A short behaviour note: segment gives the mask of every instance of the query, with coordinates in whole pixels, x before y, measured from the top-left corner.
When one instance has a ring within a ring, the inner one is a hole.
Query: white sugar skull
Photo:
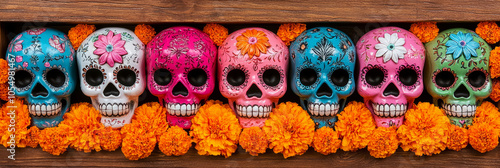
[[[138,98],[143,92],[146,86],[145,75],[145,63],[144,54],[145,46],[132,31],[122,28],[103,28],[95,32],[83,41],[77,52],[77,59],[80,75],[80,85],[83,93],[91,98],[93,107],[98,109],[102,116],[101,121],[105,126],[110,126],[114,128],[119,128],[130,122],[135,109],[138,105]]]

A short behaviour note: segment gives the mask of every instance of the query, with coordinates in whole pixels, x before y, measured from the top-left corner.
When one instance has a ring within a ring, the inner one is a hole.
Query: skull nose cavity
[[[332,96],[332,92],[331,88],[326,85],[326,83],[323,83],[320,87],[316,93],[316,94],[318,97],[325,96],[329,97]]]
[[[172,91],[172,94],[175,96],[181,95],[184,96],[188,96],[188,91],[186,87],[180,82],[178,82],[174,87]]]
[[[383,93],[384,96],[388,96],[391,95],[396,97],[399,96],[399,89],[393,84],[395,83],[390,83],[385,89]]]
[[[113,84],[109,83],[106,87],[103,92],[104,96],[109,96],[113,95],[114,96],[119,96],[120,92],[118,90]]]
[[[462,84],[461,84],[454,93],[454,96],[457,98],[467,98],[471,95],[470,94],[466,87]]]
[[[260,98],[262,97],[262,93],[260,89],[254,84],[252,84],[250,88],[248,90],[246,94],[248,98],[255,97]]]
[[[33,97],[41,96],[44,97],[48,96],[48,92],[46,88],[39,83],[37,83],[33,89],[31,93]]]

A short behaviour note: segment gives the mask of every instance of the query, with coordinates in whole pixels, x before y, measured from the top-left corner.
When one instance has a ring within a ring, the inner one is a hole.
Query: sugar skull
[[[476,107],[480,105],[483,99],[487,98],[491,92],[492,86],[488,65],[489,63],[489,57],[491,49],[489,45],[473,31],[461,28],[447,30],[440,33],[434,40],[425,44],[427,57],[425,75],[425,85],[428,92],[433,98],[434,103],[445,111],[452,124],[460,126],[471,125],[475,115]]]
[[[416,36],[407,30],[395,27],[383,27],[371,31],[362,36],[356,45],[359,63],[359,73],[357,89],[358,93],[363,97],[366,107],[371,111],[377,126],[387,127],[394,126],[398,127],[403,123],[405,114],[408,108],[412,108],[415,98],[419,97],[423,91],[423,71],[425,59],[424,50],[424,46]]]
[[[32,123],[39,128],[55,127],[63,120],[63,116],[68,110],[70,103],[70,95],[74,90],[77,82],[76,69],[76,65],[74,61],[74,50],[67,36],[62,32],[48,28],[37,28],[25,31],[15,37],[10,43],[8,47],[6,56],[10,63],[14,65],[14,82],[13,86],[15,95],[26,99],[30,115],[32,118]]]
[[[300,97],[302,107],[308,111],[315,123],[317,128],[325,126],[333,128],[337,118],[336,114],[342,110],[345,104],[345,99],[354,92],[355,87],[354,70],[356,57],[355,54],[355,47],[351,39],[344,33],[336,29],[325,27],[319,27],[307,30],[297,37],[295,41],[290,45],[291,67],[291,87],[294,93]]]
[[[219,87],[222,95],[228,99],[231,107],[239,119],[240,125],[245,128],[255,126],[262,127],[273,107],[278,103],[278,99],[284,95],[287,89],[287,79],[286,79],[288,59],[288,49],[278,36],[268,30],[260,28],[245,28],[231,33],[219,48],[218,53],[218,71]]]
[[[115,128],[119,128],[130,122],[135,109],[138,105],[138,98],[143,92],[146,86],[144,65],[145,66],[144,52],[145,46],[132,31],[122,28],[104,28],[94,32],[83,41],[77,52],[77,59],[80,76],[80,86],[83,93],[91,98],[93,107],[97,109],[102,116],[101,121],[105,126],[109,126]]]
[[[160,104],[164,105],[168,112],[167,119],[170,124],[179,126],[185,129],[189,129],[191,125],[191,120],[197,112],[200,107],[212,93],[215,87],[216,47],[211,39],[204,33],[197,29],[190,27],[174,27],[163,30],[147,45],[147,55],[148,87],[151,93],[159,98]]]

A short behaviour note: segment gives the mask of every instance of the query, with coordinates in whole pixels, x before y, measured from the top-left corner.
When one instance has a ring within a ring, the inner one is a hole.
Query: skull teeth
[[[188,104],[170,103],[165,103],[167,107],[166,107],[169,114],[172,115],[179,117],[186,117],[191,116],[196,114],[199,109],[201,105],[202,104]]]
[[[30,114],[35,117],[49,117],[57,115],[61,112],[62,104],[63,103],[57,102],[59,103],[45,104],[28,104]]]
[[[109,117],[117,117],[127,115],[130,111],[130,109],[133,105],[132,101],[127,103],[99,103],[99,110],[102,116]]]
[[[339,104],[335,103],[325,103],[327,104],[321,103],[309,103],[308,106],[308,110],[311,116],[334,116],[338,113],[339,109]]]
[[[272,106],[268,106],[252,105],[236,105],[236,109],[237,113],[240,117],[253,118],[265,118],[269,117],[269,115],[272,109]]]
[[[373,109],[373,113],[377,116],[382,117],[398,117],[402,116],[406,113],[407,109],[407,104],[379,104],[373,103],[372,105]]]
[[[476,105],[464,105],[448,104],[445,104],[441,105],[441,107],[445,111],[448,116],[455,117],[472,117],[475,115],[476,109]]]

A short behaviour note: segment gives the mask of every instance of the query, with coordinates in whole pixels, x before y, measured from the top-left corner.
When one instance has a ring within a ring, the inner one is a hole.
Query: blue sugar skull
[[[7,50],[7,60],[14,64],[14,91],[16,96],[26,99],[29,111],[32,118],[32,123],[39,128],[55,127],[63,120],[63,116],[68,110],[70,103],[70,94],[74,91],[77,80],[76,72],[76,63],[74,60],[74,50],[67,36],[62,32],[48,28],[35,28],[23,32],[15,37],[10,43]]]
[[[300,97],[302,107],[307,110],[316,124],[316,128],[320,128],[324,126],[333,127],[337,119],[337,114],[342,111],[345,105],[345,99],[352,94],[355,88],[354,72],[356,57],[354,44],[346,34],[336,29],[328,27],[317,27],[305,31],[290,45],[291,67],[291,87],[294,93]]]

